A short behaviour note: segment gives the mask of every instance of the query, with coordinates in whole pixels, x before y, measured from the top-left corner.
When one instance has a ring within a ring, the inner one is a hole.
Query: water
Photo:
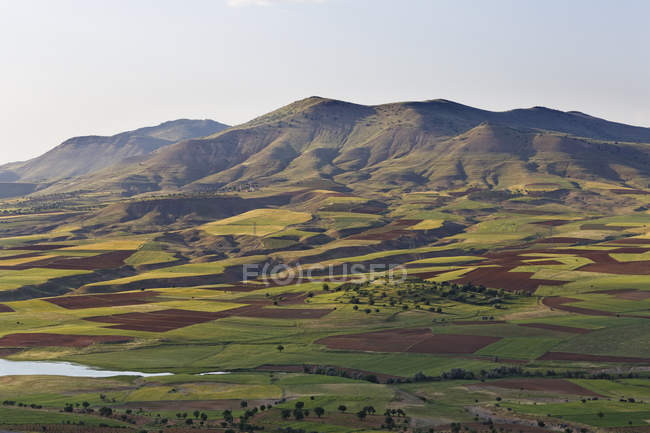
[[[85,377],[98,378],[124,375],[131,376],[151,377],[171,375],[173,373],[147,373],[132,371],[114,371],[97,369],[84,365],[65,362],[27,361],[13,361],[4,359],[0,359],[0,377],[4,376],[19,375],[51,375],[75,377]]]

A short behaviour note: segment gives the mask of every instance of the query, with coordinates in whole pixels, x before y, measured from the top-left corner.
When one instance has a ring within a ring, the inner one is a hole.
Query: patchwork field
[[[646,211],[609,212],[605,206],[584,214],[558,202],[531,204],[526,201],[552,195],[559,183],[524,184],[529,196],[507,193],[498,200],[473,190],[428,191],[399,194],[341,192],[321,186],[312,189],[280,188],[239,193],[247,199],[282,196],[285,204],[240,212],[221,218],[205,216],[171,228],[140,220],[132,233],[126,225],[82,227],[78,212],[58,212],[52,226],[34,233],[32,216],[11,217],[12,231],[0,237],[0,350],[1,362],[70,362],[108,370],[138,372],[142,375],[101,378],[28,375],[0,375],[0,426],[11,431],[81,432],[90,426],[100,433],[154,431],[202,431],[363,432],[385,431],[650,432],[650,338],[650,214]],[[634,194],[634,208],[643,206],[648,197]],[[607,190],[608,197],[631,197]]]

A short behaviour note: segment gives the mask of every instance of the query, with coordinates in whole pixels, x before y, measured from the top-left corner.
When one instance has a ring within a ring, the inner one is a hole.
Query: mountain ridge
[[[179,119],[115,134],[110,136],[92,135],[71,137],[42,155],[26,161],[6,164],[0,167],[0,178],[11,178],[15,181],[50,181],[62,178],[82,175],[134,158],[143,157],[163,147],[184,139],[208,135],[229,126],[207,119],[197,120],[187,119]]]
[[[495,112],[472,107],[444,99],[391,103],[370,106],[316,96],[296,101],[246,122],[199,138],[191,138],[161,147],[132,162],[110,170],[103,169],[83,176],[77,184],[55,185],[47,191],[58,192],[86,186],[94,190],[111,190],[128,195],[159,191],[220,189],[243,183],[272,184],[288,184],[309,180],[379,190],[421,187],[446,189],[473,186],[502,189],[538,182],[555,182],[568,179],[596,180],[644,188],[650,183],[650,129],[613,122],[576,112],[567,112],[541,107]]]

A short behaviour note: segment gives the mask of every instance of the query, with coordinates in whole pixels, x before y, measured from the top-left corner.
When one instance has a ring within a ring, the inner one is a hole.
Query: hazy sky
[[[483,108],[499,110],[540,105],[566,110],[578,110],[613,120],[650,127],[650,1],[449,0],[205,0],[105,0],[0,0],[0,103],[1,163],[29,158],[46,151],[70,136],[114,133],[177,118],[210,118],[234,125],[306,96],[317,95],[370,104],[398,101],[444,98]]]

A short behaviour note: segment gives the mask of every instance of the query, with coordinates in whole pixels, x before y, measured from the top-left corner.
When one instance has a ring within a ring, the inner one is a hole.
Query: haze
[[[645,21],[650,13],[650,3],[640,1],[612,2],[422,1],[334,0],[322,1],[225,0],[183,2],[161,1],[0,1],[0,115],[3,137],[0,162],[23,160],[41,154],[69,137],[90,134],[110,134],[178,118],[209,118],[229,124],[239,123],[310,94],[369,104],[442,97],[493,111],[540,105],[566,110],[578,110],[611,120],[650,127],[650,57],[646,54],[650,31]]]

